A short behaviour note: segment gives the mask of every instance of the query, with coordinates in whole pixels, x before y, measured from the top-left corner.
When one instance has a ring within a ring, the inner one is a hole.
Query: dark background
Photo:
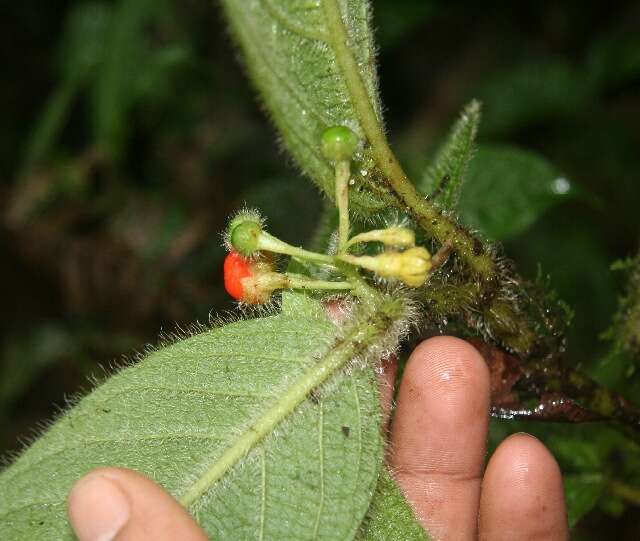
[[[296,244],[310,237],[321,208],[321,195],[298,175],[259,108],[225,30],[219,6],[205,0],[21,1],[0,6],[0,300],[0,451],[13,451],[70,396],[88,387],[87,377],[154,340],[160,330],[209,318],[209,313],[233,307],[221,286],[221,232],[227,216],[245,202],[262,208],[272,232]],[[609,271],[612,262],[636,253],[640,220],[640,5],[636,2],[456,2],[420,0],[377,0],[373,2],[383,98],[390,138],[410,173],[419,176],[463,105],[475,96],[485,105],[480,142],[507,143],[538,152],[573,182],[581,194],[549,209],[530,227],[504,243],[525,276],[536,277],[539,266],[576,313],[570,339],[571,358],[598,379],[634,398],[640,387],[632,363],[608,353],[610,345],[599,337],[608,327],[625,275]],[[610,427],[529,426],[495,422],[492,441],[522,427],[535,431],[551,446],[569,479],[576,479],[574,508],[590,512],[578,523],[578,539],[639,538],[640,451]]]

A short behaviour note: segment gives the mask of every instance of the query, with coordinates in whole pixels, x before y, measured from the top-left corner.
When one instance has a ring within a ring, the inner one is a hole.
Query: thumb
[[[116,468],[101,468],[91,472],[77,482],[71,490],[68,500],[68,514],[73,529],[80,541],[140,541],[150,539],[165,541],[179,539],[185,541],[206,541],[207,537],[194,520],[182,506],[162,488],[144,476],[131,470]]]

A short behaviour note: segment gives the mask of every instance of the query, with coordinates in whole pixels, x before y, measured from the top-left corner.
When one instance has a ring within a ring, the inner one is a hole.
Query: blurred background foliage
[[[228,215],[244,203],[262,208],[274,233],[294,243],[303,243],[311,236],[322,209],[321,196],[298,175],[261,112],[236,57],[217,6],[201,0],[60,0],[53,2],[26,0],[1,7],[0,53],[3,76],[0,86],[0,281],[4,306],[0,327],[0,451],[16,450],[40,420],[51,418],[68,396],[87,388],[87,377],[155,339],[157,333],[232,307],[220,284],[222,252],[219,234]],[[607,333],[625,282],[625,273],[610,270],[613,263],[637,253],[640,222],[640,6],[637,2],[446,2],[442,0],[374,0],[382,91],[390,137],[412,177],[419,180],[461,108],[473,97],[484,103],[478,151],[470,168],[460,204],[463,221],[502,243],[526,277],[546,279],[575,312],[569,344],[570,361],[638,403],[640,380],[631,352],[617,343],[615,330],[624,324],[627,312],[618,314],[614,331]],[[541,437],[554,451],[566,475],[566,487],[576,539],[640,539],[640,448],[611,426],[596,423],[582,426],[493,421],[491,445],[511,432],[526,429]]]

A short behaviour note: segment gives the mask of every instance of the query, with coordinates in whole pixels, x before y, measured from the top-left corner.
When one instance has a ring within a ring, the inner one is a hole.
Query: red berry
[[[234,251],[227,254],[224,264],[224,283],[226,291],[236,300],[245,300],[245,293],[242,280],[253,275],[250,261]]]

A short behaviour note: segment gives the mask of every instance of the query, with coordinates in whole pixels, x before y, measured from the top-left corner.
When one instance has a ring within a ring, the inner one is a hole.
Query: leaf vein
[[[270,73],[282,87],[298,104],[301,110],[306,110],[314,116],[318,122],[326,126],[330,125],[329,121],[313,106],[289,84],[289,83],[275,68],[272,59],[267,58],[263,47],[256,43],[252,34],[247,32],[247,40],[253,42],[253,49],[256,55],[260,57],[260,65]]]
[[[318,425],[319,464],[320,471],[319,472],[319,503],[314,528],[313,538],[318,540],[319,529],[324,506],[325,490],[324,449],[324,443],[323,439],[324,427],[323,401],[321,400],[318,405],[318,412],[319,416]]]
[[[292,19],[278,9],[272,2],[272,0],[259,0],[265,10],[276,22],[289,31],[302,37],[313,40],[322,41],[326,43],[327,39],[327,34],[325,29],[317,29],[307,28]]]
[[[260,520],[259,541],[263,541],[264,537],[265,516],[266,512],[266,464],[265,449],[263,445],[261,448],[261,503]]]

